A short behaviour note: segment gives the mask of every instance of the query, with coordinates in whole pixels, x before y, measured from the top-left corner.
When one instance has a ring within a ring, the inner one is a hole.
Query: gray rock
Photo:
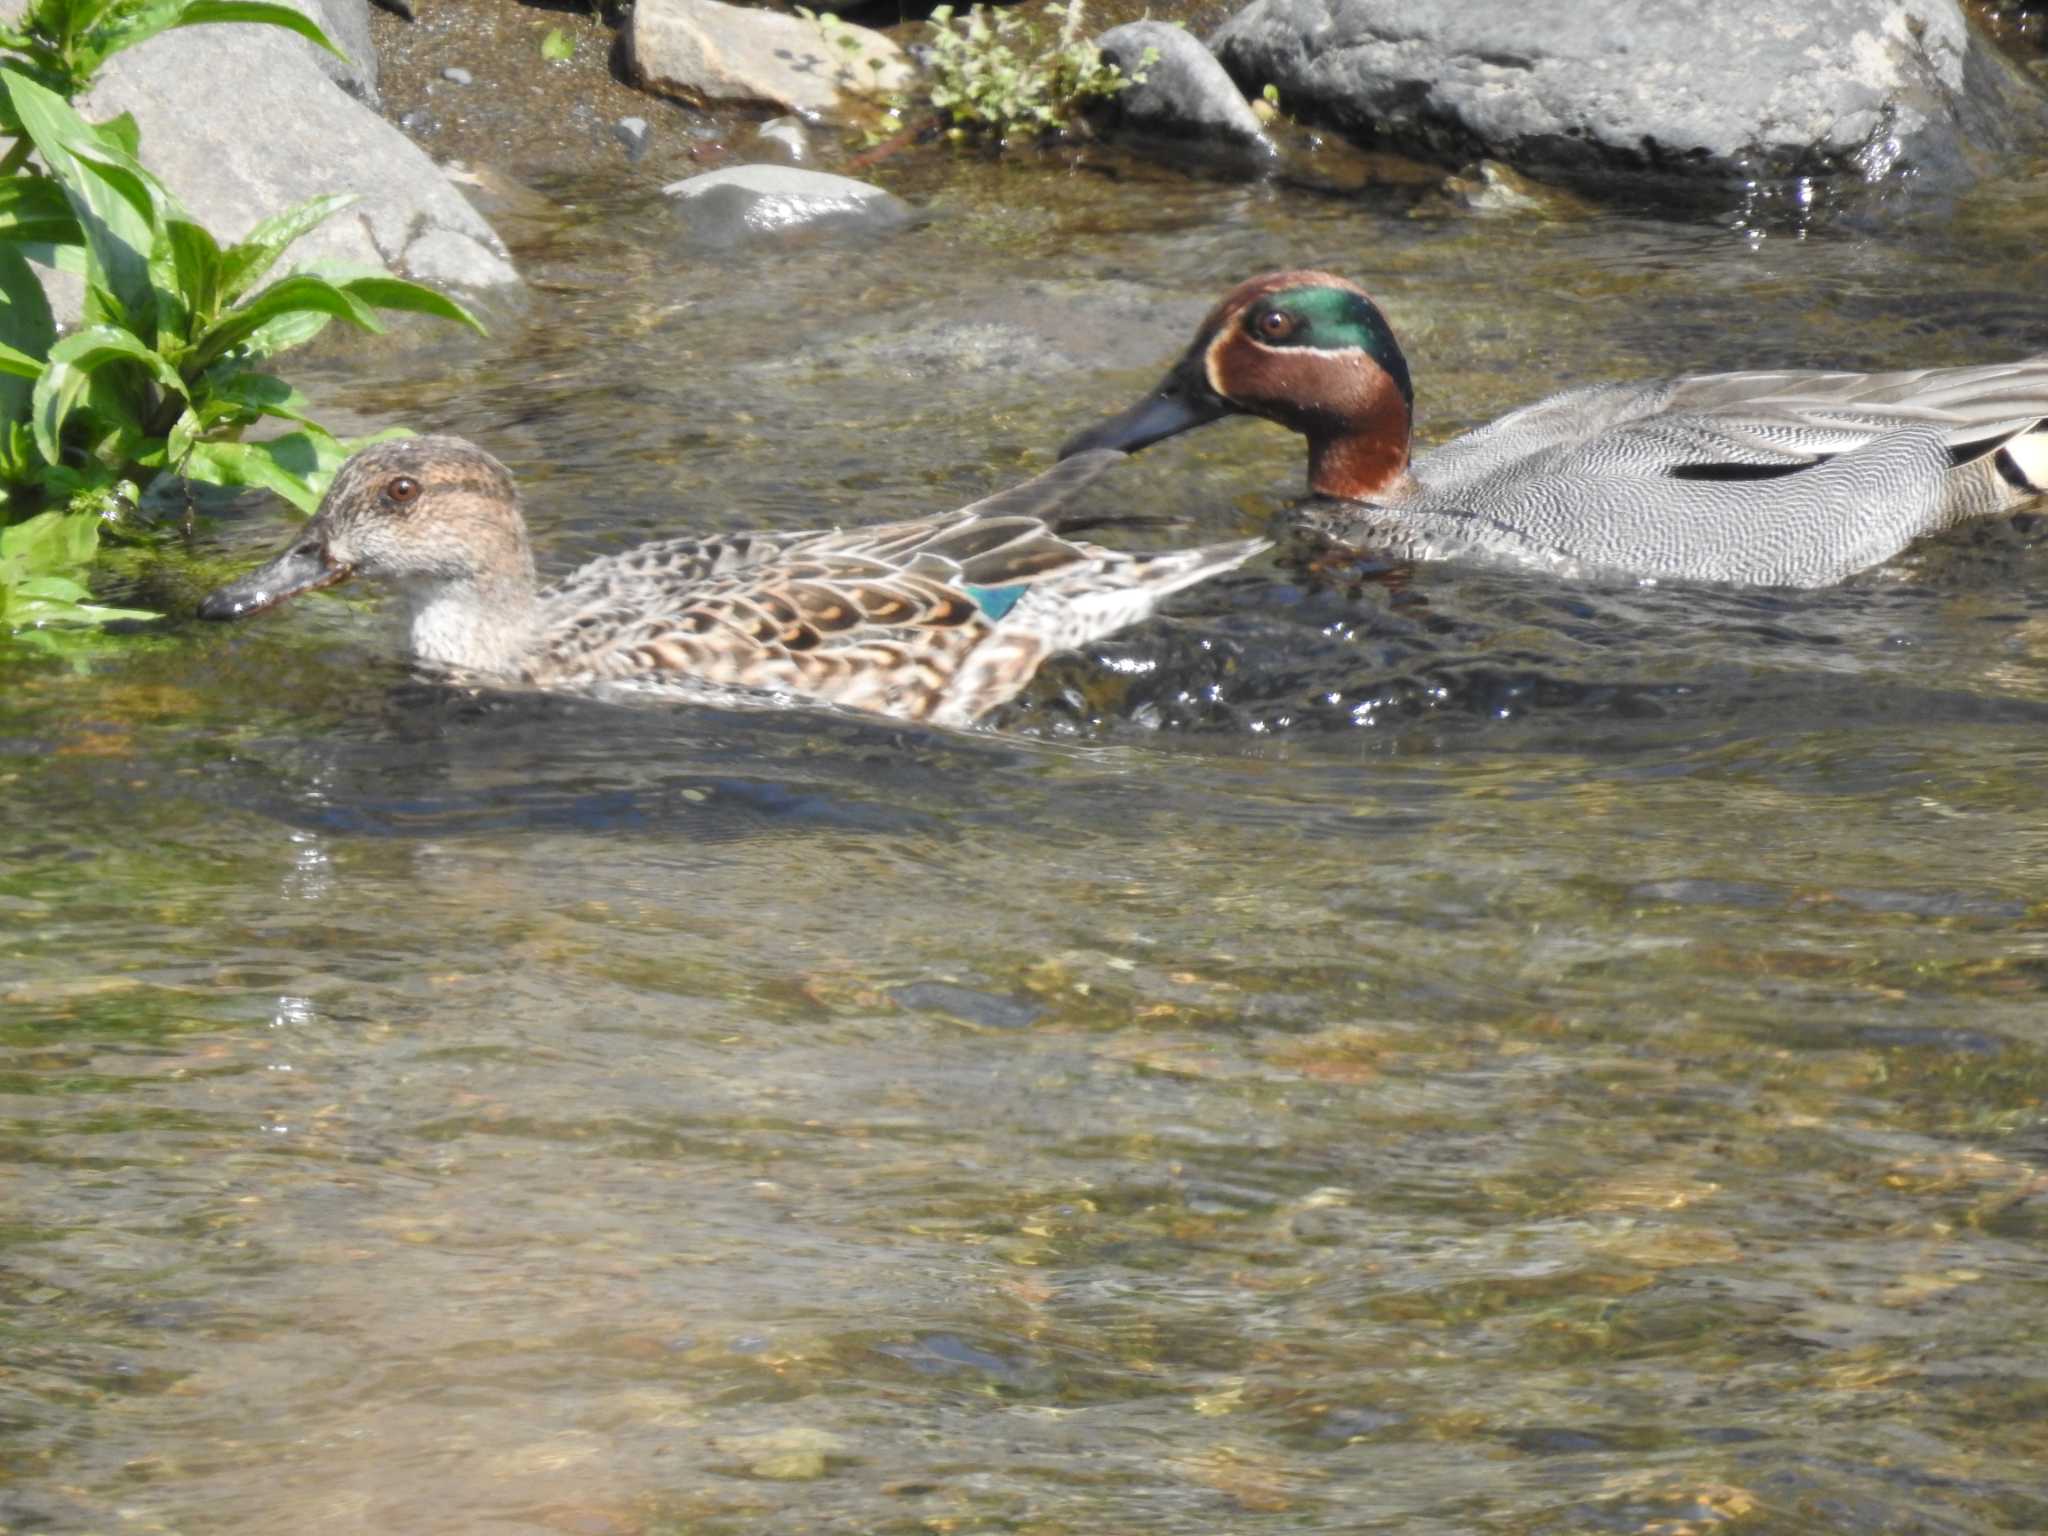
[[[140,129],[143,161],[209,230],[224,242],[240,238],[257,221],[319,194],[354,191],[362,200],[293,245],[284,260],[293,267],[323,261],[384,270],[471,295],[516,295],[522,285],[497,234],[405,135],[333,85],[312,62],[304,41],[273,27],[238,25],[191,28],[166,33],[112,59],[78,108],[94,121],[131,111]]]
[[[1592,178],[1627,172],[1734,180],[1831,174],[1882,182],[1914,170],[1935,184],[1966,181],[1978,151],[2015,149],[2044,127],[2043,94],[1972,34],[1954,0],[1615,0],[1583,5],[1532,5],[1526,0],[1254,0],[1211,39],[1218,56],[1247,91],[1277,83],[1286,111],[1335,125],[1370,142],[1458,161],[1489,155],[1526,169]]]
[[[305,41],[300,44],[322,73],[373,110],[381,107],[378,64],[370,29],[368,0],[288,0],[313,18],[348,57],[347,63]]]
[[[619,119],[612,126],[613,136],[625,147],[628,163],[636,163],[645,154],[651,142],[651,125],[643,118],[632,116]]]
[[[793,15],[723,4],[718,0],[636,0],[626,34],[630,74],[639,84],[698,105],[720,102],[765,103],[787,110],[832,117],[844,113],[843,94],[893,90],[908,82],[911,68],[898,46],[883,34],[853,25],[840,25],[838,33],[861,43],[859,51],[834,47],[817,24]]]
[[[1112,28],[1096,39],[1097,48],[1135,82],[1112,98],[1118,119],[1128,126],[1173,136],[1216,137],[1246,145],[1265,142],[1258,117],[1214,55],[1185,29],[1161,21],[1141,20]],[[1156,50],[1156,58],[1149,65],[1143,62],[1148,50]]]
[[[778,165],[756,164],[724,168],[675,182],[662,189],[682,212],[691,242],[721,249],[766,239],[827,235],[870,234],[901,228],[916,218],[911,206],[881,188],[833,174]]]
[[[457,66],[451,66],[443,69],[441,73],[442,78],[456,85],[466,86],[473,83],[473,75],[468,69]]]
[[[792,165],[803,165],[813,157],[809,134],[801,120],[794,116],[782,116],[763,123],[756,129],[750,148],[754,158],[764,161],[774,161]]]

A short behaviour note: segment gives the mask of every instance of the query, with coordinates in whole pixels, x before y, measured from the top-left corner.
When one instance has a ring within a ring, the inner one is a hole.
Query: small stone
[[[1590,205],[1564,191],[1545,186],[1495,161],[1483,160],[1463,174],[1446,178],[1442,190],[1446,197],[1475,212],[1526,215],[1557,219],[1590,217],[1595,210]]]
[[[434,121],[430,113],[423,109],[414,109],[403,114],[398,120],[397,125],[401,130],[410,135],[418,135],[430,131],[434,125]]]
[[[944,981],[921,981],[890,989],[889,996],[906,1008],[945,1014],[975,1025],[999,1029],[1024,1029],[1036,1022],[1046,1011],[1043,1005],[1023,998],[1003,996]]]
[[[721,249],[765,239],[874,233],[900,228],[917,217],[908,204],[883,189],[842,176],[784,166],[756,164],[723,168],[670,184],[662,189],[682,213],[690,239],[695,243]]]
[[[465,86],[473,84],[473,74],[468,70],[458,66],[453,66],[442,69],[442,78],[454,84]]]
[[[762,123],[756,130],[754,147],[763,160],[776,160],[792,165],[803,165],[811,159],[812,153],[808,132],[800,119],[793,116],[783,116]]]
[[[637,163],[646,152],[651,142],[651,127],[645,119],[635,116],[618,119],[612,126],[613,136],[624,146],[629,163]]]
[[[850,1455],[851,1443],[835,1433],[802,1426],[789,1427],[749,1434],[713,1437],[710,1442],[714,1450],[742,1463],[750,1474],[765,1480],[791,1481],[813,1480],[826,1474],[829,1457]]]

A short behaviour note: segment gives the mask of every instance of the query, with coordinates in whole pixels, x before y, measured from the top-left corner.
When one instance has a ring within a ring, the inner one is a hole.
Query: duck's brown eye
[[[384,492],[385,499],[392,504],[403,506],[414,501],[419,497],[422,487],[417,480],[409,476],[400,475],[395,477],[387,483]]]
[[[1281,309],[1268,307],[1255,312],[1252,318],[1252,328],[1255,334],[1262,339],[1271,342],[1285,341],[1294,335],[1299,328],[1300,323],[1297,317]]]

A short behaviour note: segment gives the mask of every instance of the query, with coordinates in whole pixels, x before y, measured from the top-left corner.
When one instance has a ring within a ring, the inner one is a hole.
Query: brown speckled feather
[[[659,688],[666,679],[795,694],[907,718],[963,723],[1015,695],[1046,657],[1145,616],[1159,596],[1240,562],[1262,544],[1246,543],[1158,555],[1130,555],[1060,536],[1045,519],[1059,503],[1122,456],[1107,454],[1064,462],[1037,479],[947,516],[843,530],[665,542],[592,563],[542,596],[550,643],[531,672],[539,683],[619,682]]]
[[[1247,541],[1158,554],[1127,554],[1065,537],[1052,517],[1067,498],[1124,456],[1112,451],[1072,458],[1030,481],[945,516],[849,529],[744,534],[657,542],[595,561],[539,592],[512,478],[491,456],[455,437],[409,439],[368,448],[344,465],[313,523],[271,563],[207,597],[202,617],[238,618],[357,573],[392,578],[411,606],[414,655],[442,668],[554,687],[616,687],[681,699],[733,701],[783,694],[936,723],[965,724],[1016,694],[1046,657],[1143,619],[1162,596],[1242,563],[1266,543]]]

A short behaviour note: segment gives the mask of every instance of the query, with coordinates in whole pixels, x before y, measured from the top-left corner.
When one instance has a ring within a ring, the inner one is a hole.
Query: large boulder
[[[894,91],[907,83],[912,71],[900,48],[883,33],[839,22],[829,28],[794,15],[724,4],[717,0],[637,0],[628,23],[626,42],[632,76],[640,85],[697,105],[720,103],[765,104],[808,115],[841,116],[851,94]]]
[[[239,238],[257,221],[319,194],[355,191],[362,200],[293,245],[285,260],[292,267],[322,261],[385,270],[475,298],[506,298],[521,291],[520,280],[499,237],[418,146],[323,75],[301,38],[261,24],[180,28],[114,57],[77,106],[91,120],[131,112],[140,128],[142,160],[208,229],[225,242]]]
[[[1133,82],[1111,98],[1111,107],[1121,123],[1138,130],[1177,137],[1214,138],[1240,145],[1263,145],[1264,137],[1257,115],[1211,52],[1186,29],[1156,20],[1141,20],[1114,27],[1096,39],[1096,47]]]
[[[1254,0],[1211,39],[1218,56],[1247,91],[1277,84],[1284,109],[1391,148],[1462,161],[1486,154],[1528,170],[1593,180],[1631,172],[1737,181],[1836,174],[1874,182],[1916,174],[1926,181],[1960,186],[1981,167],[1982,151],[2007,151],[2029,142],[2044,126],[2043,93],[1973,34],[1954,0],[1589,0],[1533,6],[1526,0]]]
[[[300,44],[323,74],[373,110],[381,107],[378,62],[370,30],[369,0],[286,0],[309,15],[348,58],[342,59],[303,40]]]

